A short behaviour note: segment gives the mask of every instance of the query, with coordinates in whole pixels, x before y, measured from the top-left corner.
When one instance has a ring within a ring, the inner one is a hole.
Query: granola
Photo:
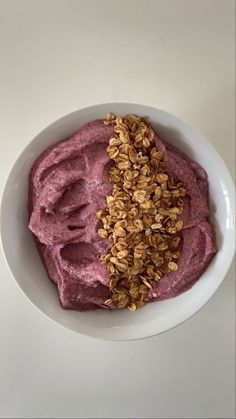
[[[112,185],[112,194],[106,197],[107,206],[96,213],[97,217],[101,220],[103,228],[97,230],[101,238],[108,238],[111,245],[110,251],[100,257],[101,262],[106,264],[110,279],[110,288],[111,296],[104,304],[122,309],[127,308],[131,311],[135,311],[149,301],[149,292],[156,286],[162,275],[168,272],[177,270],[181,239],[179,234],[183,227],[183,222],[178,219],[183,210],[185,191],[181,183],[168,175],[165,170],[164,155],[155,145],[155,134],[149,123],[147,118],[129,114],[122,118],[109,113],[105,116],[104,124],[113,126],[114,132],[107,148],[107,153],[114,164],[109,171],[109,180]],[[158,296],[154,292],[153,297]]]

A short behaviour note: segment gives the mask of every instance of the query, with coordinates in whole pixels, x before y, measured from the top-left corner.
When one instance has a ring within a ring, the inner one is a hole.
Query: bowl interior
[[[221,283],[231,263],[234,253],[234,230],[235,226],[234,213],[234,186],[227,169],[224,163],[214,148],[202,134],[176,117],[164,111],[143,105],[115,103],[98,105],[82,109],[66,116],[55,122],[38,134],[23,151],[14,165],[8,178],[2,198],[1,215],[1,232],[2,244],[8,266],[20,287],[31,302],[45,314],[60,324],[75,331],[88,335],[105,339],[137,339],[160,333],[181,323],[201,308],[214,293]],[[103,118],[106,113],[111,111],[116,114],[134,113],[144,115],[148,115],[154,127],[162,138],[167,140],[201,164],[206,170],[209,177],[211,216],[216,228],[219,251],[206,271],[192,289],[173,299],[146,305],[143,309],[133,313],[126,311],[111,312],[107,311],[101,311],[81,313],[74,311],[60,309],[56,288],[49,279],[37,253],[31,233],[27,229],[28,218],[27,209],[28,177],[30,168],[38,155],[49,145],[70,135],[86,122],[98,118]]]

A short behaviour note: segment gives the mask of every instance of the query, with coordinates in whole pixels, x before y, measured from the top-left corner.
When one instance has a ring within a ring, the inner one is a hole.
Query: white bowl
[[[176,117],[162,110],[142,105],[123,103],[112,103],[93,106],[81,109],[63,117],[50,125],[36,136],[21,153],[14,165],[7,180],[1,203],[1,233],[2,245],[7,263],[16,281],[29,300],[42,312],[61,325],[80,333],[98,338],[112,340],[128,340],[148,337],[168,330],[186,320],[199,310],[210,298],[221,284],[230,266],[235,251],[234,186],[228,171],[223,161],[209,141],[198,131]],[[48,278],[35,247],[32,236],[27,227],[28,219],[27,208],[28,179],[29,171],[35,159],[45,148],[61,139],[65,138],[74,132],[83,124],[97,118],[103,118],[108,111],[117,114],[131,113],[149,116],[151,122],[162,138],[167,140],[185,152],[205,168],[209,177],[211,214],[212,220],[215,224],[219,251],[208,268],[198,281],[190,290],[175,298],[150,304],[134,313],[125,310],[113,312],[102,310],[81,313],[76,311],[64,310],[59,305],[56,287]]]

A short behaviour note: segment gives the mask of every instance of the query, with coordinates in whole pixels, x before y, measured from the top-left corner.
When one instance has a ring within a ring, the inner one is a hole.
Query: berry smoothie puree
[[[106,267],[99,261],[99,256],[110,248],[109,241],[100,237],[97,232],[101,222],[96,218],[96,211],[106,205],[105,197],[111,193],[112,187],[108,179],[108,170],[112,163],[106,151],[109,141],[113,134],[113,126],[104,125],[103,120],[96,120],[84,125],[77,133],[45,150],[36,160],[31,170],[29,184],[29,228],[35,237],[36,245],[49,277],[57,285],[61,307],[82,311],[97,309],[104,305],[104,301],[110,297],[109,279]],[[202,167],[178,150],[162,140],[156,135],[155,139],[158,150],[163,151],[166,171],[169,175],[182,182],[186,192],[183,212],[180,217],[183,222],[181,255],[178,261],[179,269],[162,276],[154,290],[157,295],[156,300],[172,298],[192,287],[206,269],[217,250],[213,225],[209,224],[208,187],[207,175]]]

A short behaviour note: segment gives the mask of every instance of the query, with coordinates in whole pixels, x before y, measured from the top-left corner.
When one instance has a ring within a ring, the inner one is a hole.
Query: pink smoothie
[[[113,132],[113,127],[104,125],[102,120],[96,120],[85,125],[74,135],[50,147],[41,154],[35,162],[31,170],[30,176],[28,209],[30,218],[29,227],[35,238],[37,247],[50,279],[55,283],[58,288],[60,302],[63,308],[75,309],[80,311],[98,309],[110,295],[108,284],[109,280],[105,265],[101,264],[99,260],[99,255],[109,249],[109,242],[99,237],[97,230],[101,223],[96,216],[96,211],[106,205],[105,197],[110,194],[112,187],[108,179],[108,172],[111,162],[106,151],[109,140]],[[164,275],[152,291],[157,294],[156,300],[174,297],[191,287],[199,278],[206,269],[217,250],[214,229],[208,220],[209,211],[208,204],[208,186],[207,175],[203,168],[179,151],[156,136],[156,144],[158,149],[164,151],[168,174],[182,182],[186,192],[184,211],[181,217],[184,222],[184,228],[181,232],[183,241],[181,255],[178,261],[179,269]],[[150,295],[150,301],[154,299]]]

